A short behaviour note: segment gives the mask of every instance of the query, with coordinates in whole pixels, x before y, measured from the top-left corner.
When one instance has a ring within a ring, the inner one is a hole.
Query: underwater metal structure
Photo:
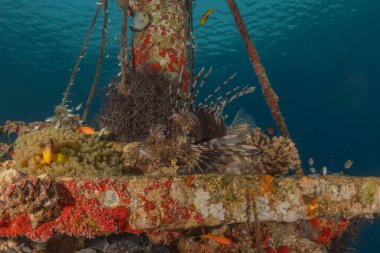
[[[277,179],[268,175],[250,176],[197,175],[172,177],[168,176],[156,176],[152,177],[134,176],[114,178],[68,178],[62,177],[54,179],[44,176],[25,176],[12,169],[0,173],[1,192],[0,205],[3,212],[7,214],[7,219],[3,215],[0,230],[0,236],[9,236],[24,235],[35,240],[45,240],[57,233],[62,234],[93,237],[118,232],[140,233],[155,230],[177,230],[203,226],[214,226],[233,223],[245,223],[253,221],[252,207],[250,203],[255,200],[260,222],[293,222],[304,219],[312,223],[324,217],[343,217],[347,220],[362,215],[375,215],[380,213],[380,179],[368,177],[357,178],[346,176],[329,176],[317,178],[306,177]]]
[[[372,216],[380,213],[380,179],[372,177],[326,176],[314,177],[306,176],[277,178],[270,175],[255,175],[229,176],[217,174],[180,176],[132,176],[97,178],[93,177],[82,177],[74,178],[24,175],[13,169],[13,163],[9,160],[1,163],[2,171],[0,175],[0,236],[5,237],[25,236],[36,241],[44,241],[56,235],[62,235],[93,237],[125,232],[137,234],[146,233],[154,240],[168,242],[179,239],[179,248],[184,252],[214,252],[218,247],[218,252],[238,252],[235,246],[243,247],[261,252],[288,252],[292,251],[313,252],[324,252],[332,239],[342,233],[349,224],[351,218],[365,215]],[[154,22],[146,29],[136,34],[133,39],[132,60],[132,67],[136,70],[147,68],[167,74],[176,80],[182,72],[183,90],[187,90],[189,82],[189,48],[186,43],[189,39],[189,25],[187,7],[187,1],[155,0],[130,0],[128,4],[132,9],[151,13]],[[185,230],[209,227],[219,226],[216,234],[225,234],[234,239],[234,245],[207,245],[209,251],[200,251],[199,246],[206,247],[204,243],[186,239],[181,232]],[[248,51],[254,52],[255,57],[250,56],[260,80],[265,84],[270,85],[252,42]],[[17,132],[20,136],[35,126],[26,126],[20,123],[11,125],[5,132]],[[278,111],[277,96],[273,93],[267,102]],[[233,0],[227,0],[235,17],[238,11]],[[270,86],[263,86],[264,94],[271,91]],[[125,7],[126,1],[119,1],[119,5]],[[242,29],[242,34],[247,34],[247,30]],[[253,226],[259,222],[262,226]],[[235,224],[229,228],[225,228],[230,224]],[[41,123],[40,127],[47,127]]]
[[[132,53],[132,64],[134,69],[143,69],[147,67],[152,70],[168,74],[177,81],[179,76],[182,72],[182,86],[185,91],[189,83],[189,70],[187,65],[189,56],[189,47],[186,43],[189,39],[189,13],[187,8],[188,0],[171,1],[153,0],[146,0],[142,1],[136,0],[130,0],[129,5],[133,9],[149,13],[152,17],[153,22],[144,30],[135,34],[133,38]]]

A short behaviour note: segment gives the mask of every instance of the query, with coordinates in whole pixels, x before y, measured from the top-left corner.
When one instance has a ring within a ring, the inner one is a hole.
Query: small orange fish
[[[209,15],[213,13],[214,13],[214,9],[210,8],[212,9],[209,9],[205,12],[200,21],[200,24],[204,26],[207,20]]]
[[[223,236],[216,235],[210,234],[207,234],[199,236],[200,238],[205,239],[210,239],[216,242],[221,244],[228,245],[232,243],[233,242],[229,239]]]
[[[77,131],[78,133],[93,134],[95,133],[95,129],[91,127],[87,126],[82,126],[78,128]]]

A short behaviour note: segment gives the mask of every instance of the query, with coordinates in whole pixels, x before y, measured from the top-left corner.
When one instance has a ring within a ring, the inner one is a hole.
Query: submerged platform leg
[[[152,22],[146,29],[139,32],[134,33],[132,48],[132,65],[135,70],[143,69],[147,67],[151,70],[169,74],[174,78],[178,79],[182,68],[182,87],[186,91],[189,80],[189,73],[187,64],[189,53],[189,22],[189,14],[187,8],[187,0],[166,1],[154,0],[133,0],[128,2],[134,12],[139,11],[147,13],[152,16]]]

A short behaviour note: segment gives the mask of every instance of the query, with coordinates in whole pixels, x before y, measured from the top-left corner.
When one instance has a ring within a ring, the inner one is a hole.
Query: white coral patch
[[[210,211],[209,209],[210,214],[219,220],[224,220],[225,218],[225,213],[224,215],[225,210],[223,206],[223,203],[220,203],[216,204],[211,204],[210,207]]]
[[[271,219],[272,216],[273,218],[273,213],[271,213],[271,212],[268,199],[265,197],[257,197],[256,200],[256,206],[259,218],[259,220],[263,221],[267,221]],[[251,220],[255,219],[253,218],[255,217],[251,217]]]
[[[114,207],[118,204],[119,200],[118,196],[116,192],[112,190],[107,190],[104,195],[104,199],[103,204],[108,207]]]
[[[353,185],[349,184],[347,185],[343,185],[339,187],[337,186],[332,186],[331,189],[332,196],[338,201],[344,200],[348,200],[352,199],[355,195],[356,193],[356,189]]]
[[[380,206],[380,186],[376,186],[376,188],[374,196],[374,208],[379,208]]]
[[[225,219],[225,210],[223,204],[224,203],[219,202],[221,203],[213,204],[209,203],[211,198],[210,193],[205,191],[201,188],[196,191],[194,200],[194,204],[195,206],[200,212],[203,217],[207,217],[210,215],[219,220],[222,221]]]
[[[13,183],[22,176],[20,173],[13,169],[9,169],[9,170],[4,171],[0,173],[0,179],[2,182]]]
[[[283,202],[279,204],[277,210],[279,213],[285,214],[288,210],[290,206],[291,205],[287,202]]]

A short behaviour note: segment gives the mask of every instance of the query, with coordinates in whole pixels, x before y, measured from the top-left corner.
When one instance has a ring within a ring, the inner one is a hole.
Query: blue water
[[[380,143],[380,80],[378,75],[380,70],[380,1],[367,0],[236,0],[242,13],[274,89],[280,98],[280,107],[291,134],[299,149],[306,169],[308,157],[313,157],[319,170],[324,164],[332,171],[342,171],[344,161],[349,158],[355,162],[353,168],[344,172],[353,175],[379,176]],[[24,1],[1,0],[0,17],[0,124],[9,119],[30,121],[43,120],[52,114],[54,107],[61,99],[86,32],[96,9],[95,1],[44,1],[40,0]],[[234,83],[257,85],[257,91],[237,101],[227,108],[227,113],[232,116],[241,106],[254,116],[259,126],[273,125],[271,118],[239,35],[225,1],[219,0],[205,1],[197,0],[194,16],[197,51],[197,68],[212,66],[214,70],[208,84],[221,82],[235,72],[239,72]],[[75,82],[71,98],[73,106],[86,100],[95,70],[100,45],[101,19],[98,20]],[[107,46],[99,86],[104,88],[119,71],[117,59],[121,13],[116,11],[114,2],[110,11]],[[379,221],[364,228],[357,246],[358,252],[378,252]],[[215,13],[211,14],[204,27],[199,25],[199,19],[208,8],[215,8]],[[96,93],[96,103],[92,108],[90,116],[96,114],[102,91]]]

